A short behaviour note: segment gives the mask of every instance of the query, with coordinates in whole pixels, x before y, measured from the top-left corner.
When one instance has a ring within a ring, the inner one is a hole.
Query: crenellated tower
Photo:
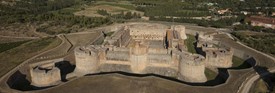
[[[98,51],[91,46],[87,47],[76,47],[74,51],[75,53],[75,58],[76,66],[75,71],[84,75],[87,74],[93,73],[97,72],[97,71],[99,64],[98,55]]]

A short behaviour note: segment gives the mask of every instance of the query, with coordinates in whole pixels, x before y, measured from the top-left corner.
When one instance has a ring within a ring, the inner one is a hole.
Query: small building
[[[220,14],[221,15],[227,13],[227,12],[231,12],[228,8],[226,9],[222,9],[217,11],[219,15]]]
[[[266,17],[260,16],[251,16],[245,19],[249,22],[251,22],[251,25],[254,26],[263,26],[263,27],[275,29],[275,18]]]

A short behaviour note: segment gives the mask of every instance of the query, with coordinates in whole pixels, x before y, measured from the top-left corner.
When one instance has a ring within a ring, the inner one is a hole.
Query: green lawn
[[[194,43],[196,40],[195,36],[187,34],[187,38],[188,37],[185,41],[185,45],[187,46],[188,50],[188,52],[195,53],[196,53],[196,49],[195,48]]]
[[[253,89],[253,93],[268,93],[268,91],[269,93],[268,88],[265,84],[265,82],[261,79],[257,81],[255,85],[255,88]]]
[[[207,68],[205,70],[205,74],[207,78],[208,82],[210,80],[214,80],[217,76],[219,74]]]
[[[251,65],[249,63],[245,62],[246,61],[238,57],[234,56],[233,55],[232,63],[233,61],[232,68],[233,69],[243,69],[251,67]]]
[[[4,43],[0,43],[0,53],[11,49],[19,46],[24,43],[28,42],[28,40],[26,41],[22,41],[14,42]]]

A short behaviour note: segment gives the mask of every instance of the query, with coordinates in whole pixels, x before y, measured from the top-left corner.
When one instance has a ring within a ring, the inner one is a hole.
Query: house
[[[251,16],[246,19],[248,22],[251,22],[251,25],[254,26],[263,26],[263,27],[275,29],[275,18],[266,17],[260,16]]]
[[[221,16],[221,14],[225,14],[227,12],[231,12],[228,8],[226,9],[222,9],[217,11],[219,15],[220,14]]]

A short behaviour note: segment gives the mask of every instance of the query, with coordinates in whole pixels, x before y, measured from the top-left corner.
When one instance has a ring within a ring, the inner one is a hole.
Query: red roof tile
[[[263,23],[275,25],[275,18],[264,17],[260,16],[252,16],[247,18],[248,20],[248,21],[254,22],[252,21],[256,22],[254,21],[258,22],[262,22]]]

